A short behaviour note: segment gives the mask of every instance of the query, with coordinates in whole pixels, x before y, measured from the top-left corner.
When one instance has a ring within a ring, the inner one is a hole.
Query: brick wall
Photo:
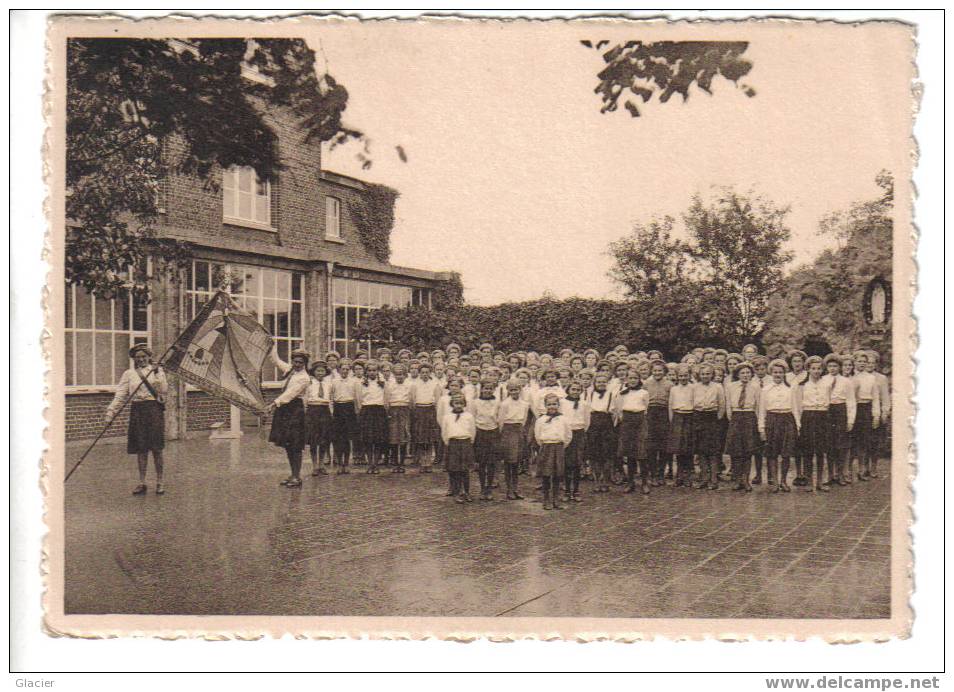
[[[65,419],[65,437],[67,441],[83,439],[93,439],[101,431],[106,422],[105,412],[113,397],[113,393],[91,393],[89,394],[74,394],[66,396]],[[112,437],[125,436],[127,431],[129,410],[128,405],[114,421],[104,437]]]

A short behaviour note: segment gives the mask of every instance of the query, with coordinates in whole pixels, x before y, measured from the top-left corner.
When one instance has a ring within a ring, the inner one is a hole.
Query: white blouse
[[[590,424],[591,412],[588,402],[581,398],[575,402],[565,398],[561,402],[561,413],[566,419],[571,430],[587,430]]]
[[[536,420],[534,433],[536,441],[541,445],[546,444],[562,443],[564,447],[568,446],[572,440],[572,432],[566,420],[565,416],[557,415],[551,418],[549,415],[544,415]]]
[[[156,391],[160,398],[165,397],[168,390],[168,384],[164,372],[160,369],[153,370],[154,366],[150,365],[140,371],[135,368],[127,369],[123,374],[117,386],[115,396],[106,411],[106,416],[111,417],[124,405],[127,399],[131,398],[132,403],[143,401],[157,400],[153,396],[140,377],[139,372],[143,375]]]
[[[472,443],[476,436],[476,427],[473,415],[466,410],[458,415],[452,412],[445,415],[441,424],[442,436],[444,443],[448,444],[451,439],[469,439]]]
[[[501,402],[498,411],[498,421],[501,426],[505,424],[518,424],[522,425],[526,422],[529,409],[529,403],[521,398],[515,399],[508,397]]]

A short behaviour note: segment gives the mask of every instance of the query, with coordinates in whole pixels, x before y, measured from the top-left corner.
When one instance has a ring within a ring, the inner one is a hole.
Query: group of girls
[[[809,357],[797,350],[771,360],[749,344],[739,353],[698,347],[677,362],[666,362],[659,351],[634,352],[621,345],[604,355],[590,348],[580,353],[565,348],[556,356],[531,352],[501,353],[488,344],[467,353],[452,343],[444,349],[415,354],[384,348],[349,359],[332,352],[311,363],[308,352],[293,351],[290,365],[272,357],[286,374],[281,391],[268,410],[274,414],[270,439],[287,451],[291,473],[282,484],[300,488],[303,450],[310,448],[313,476],[328,473],[328,465],[345,475],[354,464],[366,466],[365,473],[404,473],[409,459],[425,473],[442,464],[449,478],[448,494],[461,504],[471,502],[471,470],[478,470],[479,500],[492,500],[498,466],[502,467],[508,500],[520,500],[518,476],[531,470],[539,479],[545,509],[561,509],[561,502],[580,502],[580,478],[592,478],[596,494],[609,492],[613,484],[646,494],[670,480],[677,487],[713,490],[729,480],[734,490],[749,491],[764,482],[773,492],[790,492],[789,477],[794,465],[793,485],[827,493],[831,487],[878,477],[878,456],[887,456],[890,403],[888,378],[878,370],[878,353],[869,351]]]

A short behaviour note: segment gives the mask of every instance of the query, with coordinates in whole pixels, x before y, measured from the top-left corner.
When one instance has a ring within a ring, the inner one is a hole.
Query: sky
[[[835,240],[816,236],[820,217],[878,193],[873,178],[883,168],[891,169],[906,151],[907,115],[897,107],[906,100],[909,74],[888,69],[910,50],[906,32],[890,25],[861,28],[842,25],[739,24],[711,29],[696,24],[642,26],[552,22],[471,24],[454,20],[435,24],[384,23],[329,23],[304,34],[319,60],[351,94],[344,121],[368,134],[374,167],[362,171],[354,144],[325,151],[324,168],[395,187],[400,193],[392,239],[392,263],[427,269],[460,271],[469,303],[484,304],[539,298],[545,291],[557,297],[621,297],[620,289],[609,278],[608,244],[630,232],[634,224],[668,214],[679,218],[694,194],[711,195],[716,187],[731,186],[788,206],[795,265],[809,261]],[[746,56],[755,66],[742,81],[758,92],[752,99],[727,80],[716,80],[713,97],[695,89],[688,101],[650,102],[636,120],[623,110],[601,115],[599,98],[593,91],[602,62],[599,52],[581,47],[579,39],[684,39],[715,38],[750,41]],[[406,164],[395,152],[398,144],[407,152]]]

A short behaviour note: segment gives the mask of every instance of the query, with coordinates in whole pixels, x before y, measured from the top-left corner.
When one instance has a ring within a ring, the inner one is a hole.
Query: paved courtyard
[[[148,496],[134,498],[135,462],[120,444],[99,445],[66,485],[66,613],[364,615],[441,616],[745,617],[881,618],[890,616],[889,480],[884,478],[822,493],[769,494],[763,487],[752,493],[688,491],[667,486],[650,495],[592,494],[589,482],[582,485],[584,502],[559,511],[544,511],[540,502],[500,500],[459,506],[447,498],[444,473],[367,476],[359,466],[350,476],[306,478],[303,489],[290,491],[277,485],[288,473],[283,454],[253,431],[239,441],[193,440],[169,443],[166,453],[166,496],[156,497],[151,467]],[[67,449],[67,468],[83,453],[82,445]],[[534,482],[522,475],[522,488],[529,499]]]

